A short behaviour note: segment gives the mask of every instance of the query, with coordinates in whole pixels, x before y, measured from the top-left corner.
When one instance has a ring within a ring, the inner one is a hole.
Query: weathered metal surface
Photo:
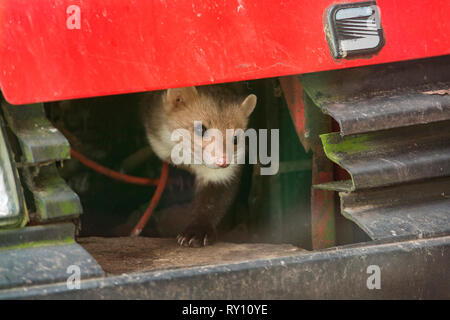
[[[374,240],[397,240],[401,238],[422,238],[445,234],[450,234],[450,178],[434,179],[412,184],[406,184],[390,187],[366,190],[348,193],[340,192],[341,204],[341,211],[344,216],[353,221]]]
[[[306,121],[305,126],[307,134],[307,140],[313,154],[312,163],[312,185],[325,183],[333,180],[333,165],[330,160],[326,157],[321,145],[319,135],[330,131],[332,125],[330,119],[322,114],[312,102],[309,98],[304,100],[305,108],[305,115]],[[311,193],[311,215],[312,249],[320,249],[330,247],[335,245],[335,206],[334,195],[332,191],[320,189],[312,188]]]
[[[27,243],[47,242],[52,241],[61,241],[71,239],[73,240],[75,232],[75,225],[72,223],[61,223],[57,224],[51,224],[35,226],[28,226],[24,228],[11,230],[4,230],[0,231],[0,251],[8,247],[21,246],[26,247]]]
[[[36,212],[37,216],[35,217],[40,221],[46,221],[51,219],[55,219],[75,217],[81,214],[83,210],[78,196],[59,175],[58,171],[55,164],[45,165],[34,169],[38,172],[33,174],[28,167],[23,169],[26,184],[28,188],[33,195]]]
[[[0,291],[0,299],[15,299],[19,298],[34,299],[400,299],[450,299],[449,284],[450,236],[437,238],[379,244],[372,243],[355,246],[340,247],[322,251],[303,253],[281,258],[248,261],[239,263],[155,271],[135,274],[126,274],[98,279],[82,280],[80,290],[69,290],[65,282],[35,287],[19,288]],[[380,289],[369,289],[368,284],[374,275],[368,266],[378,266],[380,270]]]
[[[104,272],[94,259],[79,245],[75,243],[75,225],[71,223],[59,223],[37,226],[29,226],[19,229],[0,231],[0,292],[7,292],[8,289],[21,287],[25,288],[45,284],[60,282],[66,283],[67,279],[72,275],[79,272],[81,279],[104,276]]]
[[[70,158],[70,146],[68,140],[47,120],[42,104],[38,104],[19,106],[12,106],[3,100],[2,107],[7,123],[18,139],[21,149],[23,161],[29,164],[35,164],[50,161],[61,160]]]
[[[301,80],[303,88],[318,107],[325,113],[330,115],[339,123],[342,135],[383,130],[405,126],[421,124],[450,119],[450,96],[447,91],[450,87],[450,56],[424,61],[406,62],[393,65],[375,66],[337,71],[310,74],[302,76]]]
[[[346,170],[352,176],[350,181],[332,181],[316,185],[316,189],[340,191],[342,214],[353,221],[373,239],[418,238],[433,235],[450,233],[450,211],[449,192],[450,162],[450,56],[427,60],[307,75],[301,78],[307,102],[308,98],[325,113],[331,115],[340,124],[340,132],[321,135],[323,147],[328,158]]]
[[[329,190],[338,191],[351,192],[353,188],[353,184],[352,180],[341,180],[339,181],[332,181],[321,184],[317,184],[313,187],[317,189]]]
[[[335,204],[333,192],[328,190],[323,190],[312,188],[311,193],[311,207],[312,247],[314,250],[331,247],[331,246],[335,245],[335,220],[334,216],[335,210],[334,206]],[[330,181],[333,179],[332,167],[322,161],[323,154],[316,152],[313,157],[312,180],[312,184],[319,184]]]
[[[53,241],[50,243],[39,243],[31,244],[28,248],[26,244],[21,248],[0,251],[0,291],[0,295],[9,293],[7,289],[21,287],[25,290],[30,287],[52,283],[62,283],[68,290],[67,281],[71,275],[79,274],[81,279],[86,279],[103,276],[104,272],[94,259],[79,245],[74,243],[73,239],[64,241]]]
[[[353,183],[352,190],[371,188],[398,184],[430,178],[450,176],[450,121],[443,121],[437,123],[393,129],[370,133],[352,135],[343,137],[338,133],[325,134],[321,136],[325,152],[330,159],[348,171],[352,178]]]

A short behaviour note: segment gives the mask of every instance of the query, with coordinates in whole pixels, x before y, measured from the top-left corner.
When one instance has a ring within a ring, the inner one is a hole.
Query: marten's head
[[[182,157],[189,157],[194,165],[206,166],[211,169],[220,169],[227,168],[231,164],[238,163],[238,157],[245,156],[245,149],[244,132],[247,128],[249,117],[256,105],[257,99],[255,95],[251,94],[246,97],[222,86],[206,86],[202,87],[190,87],[170,89],[162,95],[164,111],[166,115],[167,126],[170,132],[184,133],[184,140],[183,151],[190,150],[190,154]]]

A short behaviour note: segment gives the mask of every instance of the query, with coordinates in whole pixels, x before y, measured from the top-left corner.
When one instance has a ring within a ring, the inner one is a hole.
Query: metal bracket
[[[59,175],[55,162],[70,158],[70,145],[68,141],[51,123],[46,117],[42,103],[22,106],[13,106],[3,101],[1,106],[8,125],[18,140],[22,160],[20,172],[28,190],[32,193],[36,212],[35,218],[39,221],[46,221],[54,219],[64,219],[76,217],[82,213],[82,206],[78,196]]]

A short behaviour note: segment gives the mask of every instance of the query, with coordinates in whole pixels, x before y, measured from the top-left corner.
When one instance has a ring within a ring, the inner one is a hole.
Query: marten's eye
[[[194,133],[198,136],[203,137],[205,133],[207,130],[207,129],[200,121],[199,124],[198,122],[194,128]]]
[[[233,137],[233,141],[234,145],[237,145],[238,141],[238,136],[234,135]]]

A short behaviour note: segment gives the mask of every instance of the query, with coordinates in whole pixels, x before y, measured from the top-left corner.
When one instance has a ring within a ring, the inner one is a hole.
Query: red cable
[[[159,179],[159,183],[152,198],[148,207],[139,221],[132,231],[131,236],[139,236],[142,230],[145,226],[149,219],[153,211],[156,207],[158,203],[166,185],[168,176],[168,166],[166,162],[163,161],[161,174]]]
[[[97,172],[114,179],[132,184],[157,186],[157,187],[148,207],[139,221],[132,231],[131,236],[139,236],[157,205],[161,197],[167,183],[168,177],[168,166],[166,162],[163,162],[161,174],[159,179],[152,179],[132,176],[120,173],[105,167],[89,159],[72,149],[71,150],[71,156],[75,158],[88,167]]]
[[[152,179],[132,176],[124,174],[118,172],[105,167],[87,158],[83,155],[72,149],[71,150],[71,156],[75,158],[85,165],[95,171],[111,178],[124,182],[141,185],[157,186],[160,181],[157,179]]]

